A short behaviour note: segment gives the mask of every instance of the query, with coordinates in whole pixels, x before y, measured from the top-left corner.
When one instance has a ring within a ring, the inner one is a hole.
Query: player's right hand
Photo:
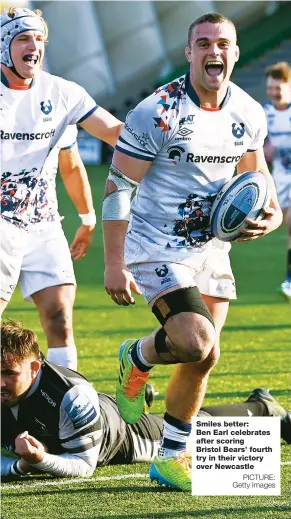
[[[131,291],[141,296],[141,292],[134,280],[132,275],[125,265],[117,266],[116,265],[111,267],[106,267],[105,272],[104,279],[104,283],[105,289],[108,294],[115,303],[119,305],[126,306],[135,304],[135,300],[132,296]]]

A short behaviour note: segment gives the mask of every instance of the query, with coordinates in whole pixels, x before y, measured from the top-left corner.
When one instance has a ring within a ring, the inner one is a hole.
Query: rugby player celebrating
[[[89,185],[84,176],[83,167],[75,144],[76,132],[73,125],[77,123],[94,136],[114,146],[123,124],[95,103],[83,88],[78,85],[47,73],[41,70],[48,33],[47,26],[39,11],[35,12],[28,9],[12,8],[1,16],[1,175],[2,187],[1,210],[1,275],[0,312],[4,310],[11,297],[21,272],[21,283],[24,297],[33,299],[39,310],[41,321],[48,339],[49,359],[59,364],[76,369],[77,357],[72,328],[72,311],[75,295],[75,279],[68,245],[63,233],[57,208],[54,179],[56,173],[58,157],[61,161],[61,172],[67,177],[70,173],[71,196],[82,217],[82,225],[72,245],[72,255],[77,258],[83,255],[90,241],[96,220]],[[69,126],[71,136],[68,144],[59,140]]]
[[[260,223],[249,221],[243,236],[237,241],[254,240],[269,233],[281,225],[282,217],[275,190],[263,153],[263,146],[267,131],[263,107],[228,79],[239,56],[235,27],[230,20],[216,13],[207,13],[192,23],[189,28],[186,57],[190,65],[190,72],[160,88],[129,113],[123,130],[116,147],[107,183],[103,211],[105,251],[105,289],[116,304],[123,305],[135,304],[132,292],[142,293],[162,326],[150,336],[124,342],[120,351],[120,376],[116,394],[119,411],[126,422],[133,423],[139,420],[142,410],[145,383],[154,364],[178,364],[169,382],[166,398],[166,407],[162,445],[150,469],[150,477],[160,483],[184,490],[191,490],[191,471],[184,453],[187,439],[191,431],[191,418],[198,412],[205,394],[208,376],[219,357],[219,337],[226,318],[230,299],[235,298],[235,284],[228,257],[229,245],[212,238],[208,225],[211,202],[222,187],[233,175],[236,166],[238,174],[250,170],[265,175],[272,186],[272,200]],[[136,186],[137,193],[130,208],[131,193]],[[187,206],[187,211],[181,212],[182,206]]]

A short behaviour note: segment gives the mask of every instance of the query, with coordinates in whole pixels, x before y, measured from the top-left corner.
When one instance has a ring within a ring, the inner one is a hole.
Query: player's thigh
[[[11,298],[19,278],[23,256],[27,245],[28,233],[25,229],[20,228],[8,222],[2,218],[0,218],[0,233],[1,237],[0,244],[0,296],[2,300],[1,304],[2,312]]]
[[[75,286],[76,282],[74,272],[73,265],[68,243],[61,227],[54,224],[45,230],[37,231],[33,231],[28,249],[23,259],[20,282],[23,297],[29,301],[33,300],[37,305],[36,300],[47,300],[47,294],[53,293],[54,297],[54,301],[59,299],[64,300],[63,293],[68,297],[68,304],[71,304],[72,296],[75,292],[74,288],[67,289],[57,288],[69,285]],[[33,297],[33,294],[37,294],[51,287],[57,287],[51,291],[46,291],[44,295]]]
[[[129,267],[146,300],[161,324],[163,325],[168,336],[172,343],[179,347],[186,347],[192,349],[200,345],[197,343],[207,343],[213,341],[214,334],[214,330],[209,313],[196,286],[193,270],[188,264],[181,263],[161,262],[139,264]],[[203,264],[202,256],[197,255],[193,260],[197,270],[201,269]]]
[[[73,305],[74,305],[76,289],[75,285],[60,285],[48,287],[36,292],[31,296],[39,311],[39,313],[43,321],[58,320],[62,322],[67,327],[71,328],[72,326]]]

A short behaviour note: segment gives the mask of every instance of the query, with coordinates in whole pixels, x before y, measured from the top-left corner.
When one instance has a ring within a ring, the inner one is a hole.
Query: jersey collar
[[[198,108],[201,108],[201,106],[199,98],[191,83],[190,78],[190,74],[191,73],[187,72],[185,78],[185,88],[186,92],[190,98]],[[227,103],[230,98],[231,94],[231,93],[230,85],[227,90],[226,94],[223,100],[219,106],[221,108],[223,108]]]
[[[8,80],[5,75],[2,69],[1,70],[1,83],[6,87],[12,90],[18,90],[18,89],[14,89],[10,87]],[[28,89],[27,90],[31,88],[35,83],[35,79],[33,78],[30,84]],[[27,89],[19,89],[20,91],[24,91]]]

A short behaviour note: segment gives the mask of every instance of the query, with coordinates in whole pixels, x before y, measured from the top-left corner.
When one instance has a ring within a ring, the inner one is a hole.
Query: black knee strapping
[[[170,317],[183,312],[189,312],[202,315],[208,319],[215,328],[213,318],[200,293],[197,287],[190,287],[188,288],[182,288],[166,294],[158,299],[154,304],[152,308],[152,311],[161,324],[164,325]]]
[[[169,350],[169,349],[166,343],[166,339],[167,335],[164,329],[165,328],[160,328],[156,334],[155,339],[155,349],[158,356],[165,364],[176,364],[180,362],[179,360],[175,358]]]

